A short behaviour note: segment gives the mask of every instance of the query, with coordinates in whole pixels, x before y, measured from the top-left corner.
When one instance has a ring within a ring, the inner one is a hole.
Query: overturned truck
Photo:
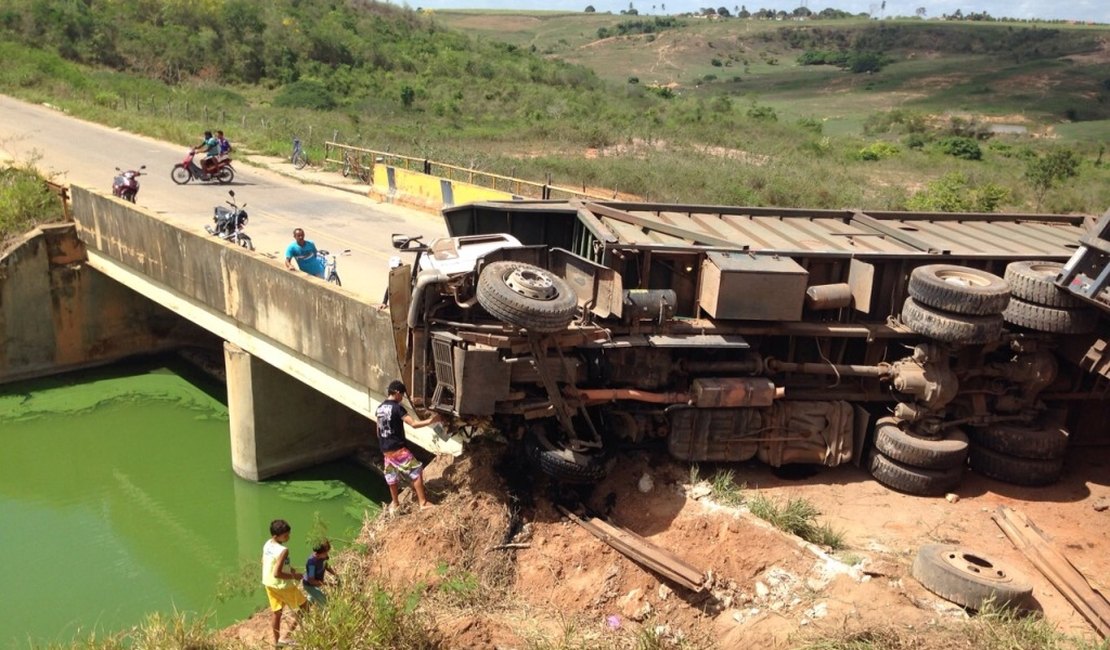
[[[916,495],[941,494],[957,486],[966,466],[999,480],[1028,485],[1047,484],[1059,478],[1072,430],[1106,416],[1110,366],[1106,321],[1090,296],[1067,291],[1065,267],[1091,225],[1089,217],[1057,215],[938,214],[547,201],[479,203],[444,209],[449,237],[430,242],[395,234],[394,247],[413,256],[391,271],[389,299],[402,366],[415,404],[455,416],[457,431],[492,429],[521,442],[539,468],[562,482],[589,483],[603,478],[614,448],[658,439],[679,460],[729,463],[757,458],[771,465],[861,463],[884,485]]]

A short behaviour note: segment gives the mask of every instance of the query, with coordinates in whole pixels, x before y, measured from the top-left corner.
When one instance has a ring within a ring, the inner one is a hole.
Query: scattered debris
[[[960,499],[959,495],[954,493],[947,493],[945,496],[946,501],[950,503],[957,503]]]
[[[1050,539],[1023,514],[1006,506],[1000,506],[991,517],[1010,540],[1030,561],[1067,599],[1104,639],[1110,637],[1110,606],[1105,597],[1091,587],[1087,580],[1053,544]]]

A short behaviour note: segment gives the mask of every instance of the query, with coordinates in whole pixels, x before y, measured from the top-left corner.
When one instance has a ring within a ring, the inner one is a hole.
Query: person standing
[[[325,264],[313,241],[306,239],[303,229],[297,227],[293,232],[294,241],[287,247],[285,255],[285,266],[290,270],[296,270],[293,265],[293,260],[296,260],[297,268],[306,273],[324,279]]]
[[[385,478],[391,494],[390,513],[395,513],[399,507],[399,481],[402,473],[411,480],[421,509],[433,507],[427,498],[422,476],[423,464],[415,458],[407,446],[403,424],[418,428],[430,425],[443,420],[439,414],[434,414],[423,420],[417,420],[410,415],[401,403],[407,390],[403,382],[394,379],[387,387],[387,399],[381,403],[376,412],[379,445],[383,455]]]
[[[290,607],[293,619],[289,629],[290,634],[296,628],[298,621],[298,613],[304,610],[308,601],[295,582],[301,580],[304,575],[293,570],[289,560],[287,545],[291,532],[291,527],[285,520],[277,519],[270,523],[271,538],[264,544],[262,556],[262,582],[265,588],[272,614],[271,626],[274,643],[278,646],[290,645],[290,641],[281,638],[280,633],[283,608]]]

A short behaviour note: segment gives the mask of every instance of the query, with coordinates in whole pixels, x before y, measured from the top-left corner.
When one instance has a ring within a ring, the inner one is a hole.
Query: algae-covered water
[[[68,641],[140,624],[148,613],[183,611],[207,615],[211,626],[225,626],[265,606],[265,597],[259,584],[259,556],[271,520],[284,517],[293,527],[289,553],[295,564],[302,564],[310,553],[309,538],[325,532],[338,549],[347,545],[359,528],[365,510],[374,514],[387,497],[383,480],[354,462],[331,463],[260,484],[238,479],[231,470],[227,412],[222,386],[197,376],[179,362],[133,364],[0,388],[0,554],[6,567],[0,578],[0,646],[3,650]]]

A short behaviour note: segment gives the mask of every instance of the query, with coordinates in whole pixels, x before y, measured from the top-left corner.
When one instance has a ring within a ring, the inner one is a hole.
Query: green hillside
[[[86,117],[180,142],[192,142],[201,129],[223,127],[239,144],[286,155],[291,137],[300,135],[318,157],[323,140],[330,139],[565,185],[603,187],[661,201],[827,207],[1080,211],[1098,213],[1110,204],[1110,184],[1103,158],[1110,90],[1108,30],[1054,26],[841,20],[803,23],[543,12],[416,12],[374,2],[302,2],[298,0],[8,0],[0,9],[0,91],[37,101],[49,101]],[[1044,184],[1031,183],[1031,168],[1062,150],[1075,166]],[[1026,135],[994,134],[994,124]]]

